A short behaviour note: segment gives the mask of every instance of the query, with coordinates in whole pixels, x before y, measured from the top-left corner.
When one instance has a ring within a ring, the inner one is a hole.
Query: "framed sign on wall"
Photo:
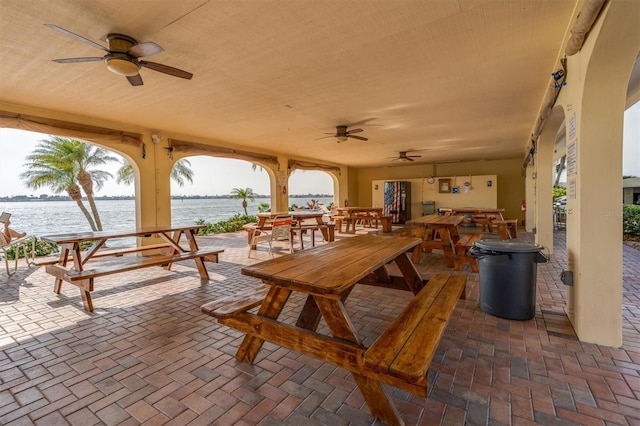
[[[440,179],[439,180],[439,193],[450,193],[451,191],[451,179],[447,178],[442,178]]]

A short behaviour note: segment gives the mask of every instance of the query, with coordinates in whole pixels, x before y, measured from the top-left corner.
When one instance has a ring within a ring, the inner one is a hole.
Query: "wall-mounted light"
[[[173,159],[172,153],[173,153],[174,148],[171,146],[167,147],[164,147],[164,148],[167,152],[168,157],[171,159]]]

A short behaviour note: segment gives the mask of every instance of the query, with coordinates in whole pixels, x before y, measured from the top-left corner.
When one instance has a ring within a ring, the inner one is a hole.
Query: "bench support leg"
[[[257,314],[272,319],[277,319],[290,295],[291,291],[280,287],[272,286],[267,295]],[[251,364],[253,363],[264,342],[263,339],[247,334],[240,345],[236,354],[236,358],[241,361]]]
[[[379,381],[351,372],[373,416],[392,426],[403,426],[404,422],[401,418],[397,409],[390,399],[382,385]]]
[[[80,291],[83,304],[85,309],[89,312],[93,312],[94,310],[90,293],[89,291],[83,288],[80,288]]]
[[[313,296],[309,295],[307,298],[296,323],[296,326],[311,331],[316,331],[321,318],[321,312]],[[352,286],[341,294],[340,298],[344,303],[355,286]]]

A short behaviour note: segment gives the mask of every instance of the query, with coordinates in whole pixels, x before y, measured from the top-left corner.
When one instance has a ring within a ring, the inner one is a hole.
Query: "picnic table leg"
[[[93,278],[88,280],[84,280],[76,284],[79,289],[84,308],[89,312],[93,312],[94,310],[90,293],[93,289]],[[83,261],[81,252],[80,247],[78,243],[74,243],[71,251],[74,265],[74,269],[79,272],[83,271],[83,265],[86,261]],[[102,246],[104,243],[104,241],[98,245]],[[94,254],[90,251],[90,255]]]
[[[321,233],[322,233],[324,241],[325,241],[329,242],[334,240],[334,237],[328,226],[324,226],[324,222],[322,221],[322,217],[317,217],[316,220]],[[312,236],[313,240],[315,238],[314,233],[314,231],[310,231],[312,232]],[[312,245],[315,246],[314,242]]]
[[[399,413],[387,394],[379,381],[365,376],[355,372],[351,372],[373,416],[390,425],[405,425],[399,414]],[[342,300],[329,299],[318,297],[316,301],[331,333],[334,337],[353,342],[357,344],[361,344],[360,340],[357,335],[355,328],[348,317]]]
[[[92,302],[90,291],[94,290],[93,289],[93,278],[89,279],[90,280],[85,280],[78,284],[80,291],[83,304],[85,309],[89,312],[93,312],[94,308]]]
[[[69,247],[65,245],[66,246],[61,246],[59,261],[58,263],[62,266],[66,266],[68,260],[69,252]],[[59,294],[61,293],[62,282],[63,282],[62,278],[56,278],[54,284],[54,293]]]
[[[198,257],[194,259],[194,260],[202,281],[209,281],[209,275],[205,265],[203,257]],[[185,233],[187,239],[191,250],[194,251],[198,250],[198,246],[195,237],[193,229],[188,229]],[[180,237],[179,234],[177,238],[173,240],[177,243]]]
[[[313,296],[309,295],[306,300],[296,323],[296,326],[302,328],[312,331],[316,331],[321,318],[320,310]],[[343,292],[340,296],[340,301],[345,302],[354,287],[352,286]]]
[[[383,387],[381,382],[359,374],[351,372],[363,397],[373,416],[392,426],[403,426],[405,423],[401,418],[397,409],[391,400]]]
[[[439,229],[443,248],[445,263],[448,267],[455,267],[455,262],[456,260],[454,242],[448,228]]]
[[[416,295],[418,294],[420,290],[424,287],[424,282],[413,262],[409,259],[405,253],[404,253],[397,257],[396,256],[395,262],[402,274],[402,275],[406,282],[409,289]]]
[[[258,315],[273,319],[277,319],[290,295],[292,291],[279,287],[271,286],[270,290],[258,311]],[[253,363],[264,342],[264,339],[249,335],[246,335],[238,349],[235,357],[239,360],[251,364]]]
[[[419,263],[421,255],[423,250],[422,246],[422,242],[415,247],[415,248],[413,252],[412,259],[413,263]],[[416,231],[415,237],[419,238],[422,240],[424,239],[426,231],[426,227],[419,227]]]

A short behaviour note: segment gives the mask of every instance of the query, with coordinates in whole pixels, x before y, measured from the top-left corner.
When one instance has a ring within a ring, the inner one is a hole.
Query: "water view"
[[[0,211],[6,211],[11,213],[11,224],[14,229],[38,236],[48,234],[84,231],[90,230],[88,222],[74,201],[31,201],[29,202],[0,202]],[[237,214],[243,214],[242,200],[222,199],[173,199],[172,204],[172,225],[192,224],[201,219],[212,223],[227,219]],[[135,227],[135,200],[97,200],[96,203],[104,230],[124,229]],[[257,214],[260,203],[270,201],[266,197],[249,203],[246,211],[250,214]],[[289,205],[304,206],[311,199],[294,197],[289,199]],[[318,198],[327,205],[332,202],[333,198]],[[88,209],[88,203],[84,202]]]

